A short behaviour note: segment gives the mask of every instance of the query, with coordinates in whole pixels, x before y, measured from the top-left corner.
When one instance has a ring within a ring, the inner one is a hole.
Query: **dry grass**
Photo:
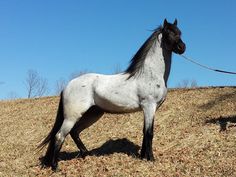
[[[106,114],[95,124],[91,127],[83,132],[81,137],[89,150],[91,150],[91,155],[84,159],[76,158],[77,152],[77,148],[68,136],[60,154],[59,172],[54,173],[49,169],[40,169],[39,162],[39,158],[44,152],[36,153],[35,149],[44,136],[46,136],[54,122],[58,101],[58,97],[49,97],[38,99],[34,99],[10,101],[0,101],[0,176],[108,176],[189,176],[232,176],[236,176],[236,128],[235,124],[236,120],[236,87],[226,88],[214,88],[178,90],[170,90],[166,101],[156,113],[155,126],[155,134],[153,142],[155,162],[149,162],[140,160],[138,156],[142,139],[142,128],[143,118],[140,112],[122,115]],[[226,131],[219,131],[226,129]]]

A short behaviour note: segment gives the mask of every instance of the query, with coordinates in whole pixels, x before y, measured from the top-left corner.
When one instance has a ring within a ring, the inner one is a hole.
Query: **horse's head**
[[[178,54],[182,54],[184,53],[186,48],[185,44],[181,39],[181,32],[177,26],[177,22],[176,18],[173,24],[169,23],[165,18],[162,32],[162,37],[163,47],[168,50],[172,51]]]

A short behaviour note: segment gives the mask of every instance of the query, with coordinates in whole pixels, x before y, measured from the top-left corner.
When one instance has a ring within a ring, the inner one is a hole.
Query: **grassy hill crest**
[[[141,112],[129,114],[106,114],[94,125],[82,133],[81,137],[91,154],[84,159],[76,158],[78,152],[76,147],[69,136],[67,137],[60,154],[60,158],[59,167],[61,171],[57,173],[52,173],[51,169],[40,169],[39,162],[39,158],[43,155],[45,150],[36,154],[35,148],[40,142],[49,132],[55,119],[59,98],[57,97],[47,97],[35,99],[22,99],[11,101],[0,101],[0,176],[114,176],[200,176],[236,176],[236,87],[216,87],[214,88],[182,89],[173,89],[169,90],[167,98],[165,102],[156,113],[154,132],[153,148],[156,161],[152,162],[143,161],[139,159],[140,148],[142,140],[143,116]]]

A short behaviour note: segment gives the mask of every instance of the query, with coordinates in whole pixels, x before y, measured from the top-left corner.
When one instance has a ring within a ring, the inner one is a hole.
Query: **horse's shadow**
[[[212,108],[216,105],[222,102],[222,101],[229,100],[236,99],[236,92],[235,90],[233,91],[232,92],[221,95],[218,97],[212,100],[211,100],[208,102],[198,107],[201,109],[207,110]],[[232,86],[234,87],[230,87],[232,88],[236,88],[236,87]]]
[[[97,148],[91,150],[85,155],[90,156],[101,156],[110,155],[116,153],[121,153],[129,155],[127,156],[132,156],[133,158],[137,158],[139,155],[138,150],[139,152],[140,147],[132,142],[125,138],[121,139],[119,139],[113,140],[111,139],[106,142],[101,146]],[[59,157],[60,160],[71,160],[80,156],[78,151],[72,152],[67,152],[63,151],[65,152],[60,152]]]
[[[235,125],[236,121],[236,115],[232,115],[234,116],[223,117],[215,118],[208,120],[205,121],[206,124],[215,124],[220,126],[220,131],[219,129],[220,133],[222,131],[226,131],[228,127],[229,128],[233,126],[236,126],[236,125],[227,126],[229,125],[227,124],[234,123]]]

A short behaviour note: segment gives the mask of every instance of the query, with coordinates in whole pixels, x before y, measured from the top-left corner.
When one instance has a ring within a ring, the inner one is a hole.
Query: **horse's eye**
[[[170,31],[169,34],[170,37],[175,38],[176,36],[174,32]]]

